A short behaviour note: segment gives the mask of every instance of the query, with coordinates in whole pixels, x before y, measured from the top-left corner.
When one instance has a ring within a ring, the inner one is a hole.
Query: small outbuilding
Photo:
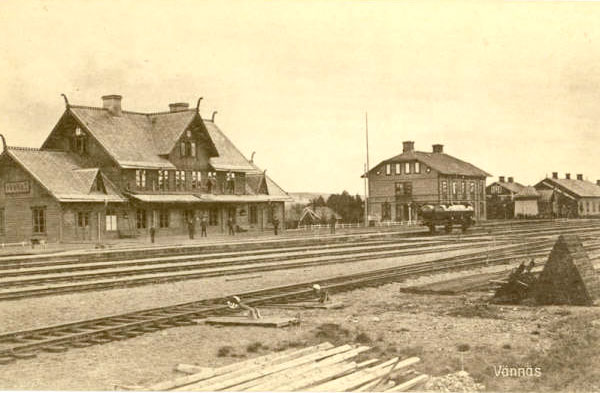
[[[535,217],[539,216],[539,212],[538,203],[540,196],[539,192],[535,188],[531,186],[527,186],[522,189],[514,196],[514,216],[517,218],[528,218]]]

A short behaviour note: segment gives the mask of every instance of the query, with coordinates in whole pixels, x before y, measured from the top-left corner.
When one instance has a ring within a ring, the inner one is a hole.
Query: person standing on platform
[[[150,235],[150,237],[151,243],[155,243],[155,239],[156,229],[154,225],[152,225],[149,231]]]
[[[227,223],[229,231],[229,235],[235,236],[234,223],[233,218],[230,216],[227,221]]]
[[[278,235],[279,221],[280,220],[276,217],[273,217],[273,219],[272,224],[273,222],[274,235]]]
[[[193,240],[194,239],[195,229],[195,225],[194,221],[192,217],[191,216],[188,220],[187,224],[188,226],[188,230],[189,238]]]
[[[336,218],[334,214],[332,214],[329,221],[330,227],[330,232],[331,234],[335,234],[336,224]]]
[[[201,237],[207,237],[207,229],[208,221],[206,216],[204,215],[201,220],[200,225],[201,223]]]

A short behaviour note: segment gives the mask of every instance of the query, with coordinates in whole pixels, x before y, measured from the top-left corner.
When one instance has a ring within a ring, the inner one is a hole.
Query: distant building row
[[[577,174],[575,179],[571,178],[571,174],[566,173],[564,178],[559,178],[558,173],[553,171],[552,177],[543,179],[533,186],[525,186],[513,181],[512,176],[505,182],[505,177],[501,176],[498,181],[492,183],[486,189],[486,196],[488,208],[488,218],[492,219],[537,217],[552,218],[561,218],[600,217],[600,179],[595,183],[585,180],[582,174]]]

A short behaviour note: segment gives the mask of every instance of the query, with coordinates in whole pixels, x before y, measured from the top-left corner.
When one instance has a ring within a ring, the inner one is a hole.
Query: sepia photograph
[[[1,0],[0,9],[0,391],[459,392],[599,392],[600,383],[600,1],[404,0]]]

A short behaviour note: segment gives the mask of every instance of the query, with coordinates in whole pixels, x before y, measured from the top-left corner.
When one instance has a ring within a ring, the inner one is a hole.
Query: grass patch
[[[324,342],[328,341],[335,345],[343,344],[347,341],[350,334],[349,330],[341,327],[339,324],[331,323],[325,323],[316,327],[314,335],[319,341]]]
[[[485,303],[478,303],[474,304],[468,304],[463,306],[455,307],[444,314],[455,317],[472,318],[501,319],[502,317],[498,313],[497,309]]]
[[[255,353],[261,350],[267,350],[270,348],[262,343],[257,341],[247,345],[246,350],[249,353]]]
[[[229,356],[234,353],[234,348],[231,346],[223,346],[219,348],[217,352],[217,357],[225,357]]]

